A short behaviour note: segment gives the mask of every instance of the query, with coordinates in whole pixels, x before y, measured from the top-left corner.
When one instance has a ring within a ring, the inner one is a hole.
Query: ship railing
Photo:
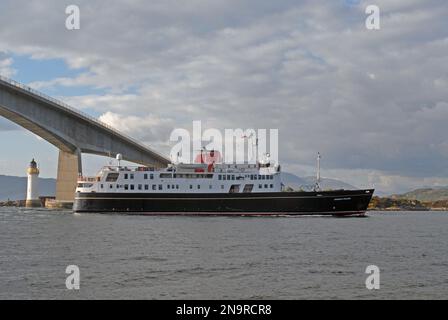
[[[137,166],[119,166],[107,165],[109,166],[105,166],[101,169],[108,171],[112,171],[135,172],[143,172],[154,171],[157,169],[153,167]]]

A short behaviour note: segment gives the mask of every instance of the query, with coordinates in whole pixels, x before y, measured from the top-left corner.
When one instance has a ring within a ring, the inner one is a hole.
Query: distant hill
[[[26,197],[27,181],[27,177],[21,177],[0,175],[0,201],[13,200],[24,200]],[[39,178],[39,183],[40,195],[45,196],[54,196],[56,187],[56,179],[51,179]]]
[[[310,190],[314,187],[316,179],[315,177],[299,177],[293,174],[289,173],[283,172],[282,177],[283,184],[290,187],[295,190],[303,189],[304,190]],[[321,188],[325,190],[328,189],[356,189],[356,187],[344,182],[339,180],[326,178],[321,178]]]
[[[416,200],[426,202],[431,202],[435,201],[448,200],[448,187],[439,187],[437,188],[423,188],[414,190],[403,194],[393,195],[390,197],[397,199]]]

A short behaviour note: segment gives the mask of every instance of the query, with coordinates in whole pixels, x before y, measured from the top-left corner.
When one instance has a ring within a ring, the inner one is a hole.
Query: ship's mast
[[[251,151],[250,158],[247,159],[248,162],[252,162],[252,161],[256,163],[258,162],[258,138],[255,132],[255,135],[254,132],[250,132],[250,134],[248,135],[244,134],[242,137],[243,139],[247,139],[248,143],[248,146],[250,143],[251,147]]]
[[[321,157],[320,152],[318,152],[317,157],[317,167],[316,180],[316,184],[315,188],[316,190],[320,190],[321,175],[320,172],[320,161]]]

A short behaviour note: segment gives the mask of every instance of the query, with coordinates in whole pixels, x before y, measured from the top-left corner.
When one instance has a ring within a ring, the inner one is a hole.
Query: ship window
[[[168,183],[167,188],[170,189],[170,185]]]
[[[259,188],[262,189],[263,185],[262,187],[262,184],[259,184]]]
[[[191,185],[189,185],[189,189],[192,189],[194,187]]]
[[[218,180],[222,180],[222,176],[220,175],[218,175]]]
[[[176,185],[176,189],[179,189],[179,185]]]
[[[142,185],[140,183],[138,186],[138,190],[142,190]]]
[[[156,185],[152,185],[152,190],[156,190]]]
[[[148,174],[144,174],[144,179],[147,180],[148,178]]]
[[[264,188],[268,188],[268,185],[266,184],[265,183]]]
[[[125,184],[124,187],[125,190],[128,190],[129,189],[129,185],[127,184]]]
[[[128,174],[124,174],[124,179],[128,180],[126,179],[128,179]]]
[[[212,189],[212,185],[209,185],[209,189]]]
[[[200,189],[201,186],[199,185],[197,185],[197,189]]]
[[[172,178],[172,174],[170,173],[161,173],[160,176],[160,178]]]
[[[273,188],[273,184],[270,184],[270,188]]]
[[[84,187],[87,188],[92,188],[93,186],[93,184],[84,184]]]
[[[133,190],[134,190],[134,185],[132,185],[134,184],[130,185],[130,189]]]
[[[104,187],[103,183],[102,185],[101,183],[101,189],[105,188]]]
[[[154,175],[152,174],[150,174],[150,179],[153,179],[154,177]]]
[[[119,173],[115,172],[113,173],[109,173],[106,178],[106,182],[116,182],[119,176]]]
[[[130,174],[130,179],[134,179],[134,174]]]
[[[163,185],[161,184],[159,184],[158,187],[159,190],[162,190],[163,189]]]
[[[175,189],[175,185],[172,185],[172,189]]]
[[[228,176],[224,175],[223,176],[223,180],[226,180],[226,177]]]
[[[112,189],[113,188],[113,184],[110,184],[110,189]]]
[[[235,180],[235,175],[232,175],[231,178],[233,180]]]
[[[145,185],[145,190],[149,190],[149,185]]]
[[[253,188],[253,184],[247,184],[244,186],[243,193],[248,193],[252,192]]]
[[[254,175],[254,180],[257,180],[257,175]]]
[[[239,185],[232,185],[229,191],[229,193],[239,193]]]

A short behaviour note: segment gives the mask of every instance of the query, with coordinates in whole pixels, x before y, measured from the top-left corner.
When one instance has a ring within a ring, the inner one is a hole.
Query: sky
[[[62,100],[74,107],[96,117],[164,154],[170,151],[169,135],[176,128],[192,129],[192,121],[201,120],[204,128],[272,128],[279,129],[279,157],[283,170],[302,176],[314,175],[317,151],[322,154],[322,176],[343,180],[358,187],[374,187],[382,193],[397,193],[420,187],[448,185],[448,9],[445,0],[287,0],[281,1],[259,0],[119,1],[43,0],[39,1],[1,0],[0,5],[0,73]],[[29,160],[34,157],[40,162],[42,177],[56,176],[57,148],[5,119],[0,119],[0,174],[23,176]],[[67,30],[65,8],[72,4],[80,6],[80,30]],[[365,25],[367,6],[372,4],[380,8],[380,30],[368,30]],[[92,173],[108,160],[87,155],[83,160],[85,170]]]

